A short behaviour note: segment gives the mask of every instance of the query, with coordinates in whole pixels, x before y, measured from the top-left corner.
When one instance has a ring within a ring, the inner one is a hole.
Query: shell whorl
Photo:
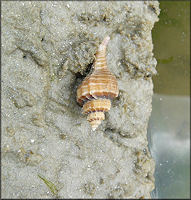
[[[110,99],[114,98],[118,96],[119,90],[116,78],[107,66],[106,55],[106,45],[107,45],[110,38],[108,35],[99,46],[96,54],[94,63],[93,64],[93,70],[92,74],[90,74],[83,80],[82,84],[78,87],[77,92],[77,98],[76,96],[77,101],[83,108],[82,110],[83,114],[87,114],[87,119],[90,123],[92,127],[92,130],[95,130],[102,120],[106,119],[105,118],[104,112],[110,110],[111,104],[111,103]]]
[[[106,68],[107,68],[106,53],[106,47],[109,41],[110,37],[108,36],[106,36],[101,44],[99,45],[98,50],[95,56],[96,57],[93,65],[94,70],[102,70]]]

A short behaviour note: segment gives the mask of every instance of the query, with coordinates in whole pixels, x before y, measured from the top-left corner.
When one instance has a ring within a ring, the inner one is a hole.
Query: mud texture
[[[93,1],[82,2],[72,1],[25,1],[2,1],[2,77],[1,81],[2,91],[2,144],[1,148],[2,156],[2,198],[80,198],[150,198],[150,193],[154,188],[154,161],[151,157],[147,145],[147,127],[151,109],[153,90],[152,76],[156,74],[156,61],[152,54],[153,49],[151,31],[154,25],[158,21],[159,5],[157,1],[148,2],[115,1],[111,2]],[[100,43],[107,34],[111,37],[107,49],[107,56],[108,66],[118,79],[120,93],[119,97],[113,100],[111,110],[106,113],[106,118],[95,132],[91,131],[90,126],[76,101],[76,89],[90,70],[98,47]]]

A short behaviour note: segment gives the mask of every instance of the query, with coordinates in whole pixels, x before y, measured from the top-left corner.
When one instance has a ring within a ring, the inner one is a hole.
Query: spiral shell
[[[101,121],[105,119],[105,114],[103,113],[111,109],[111,99],[117,97],[119,92],[118,84],[116,79],[112,72],[111,72],[107,66],[106,55],[106,45],[107,45],[110,38],[109,36],[106,36],[103,41],[99,46],[98,50],[96,54],[94,63],[93,64],[93,71],[91,74],[87,75],[80,86],[78,87],[77,92],[77,98],[76,96],[77,102],[81,105],[79,106],[83,106],[82,111],[83,114],[87,114],[87,119],[90,123],[93,131],[94,130],[95,130],[101,122]]]

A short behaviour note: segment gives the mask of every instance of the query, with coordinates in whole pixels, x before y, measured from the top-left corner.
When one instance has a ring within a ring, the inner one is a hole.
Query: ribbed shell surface
[[[87,76],[79,87],[77,91],[77,99],[78,103],[82,106],[84,102],[91,99],[106,98],[114,98],[118,96],[119,91],[117,81],[115,77],[112,73],[108,68],[106,68],[99,70],[95,70],[92,74]]]
[[[96,99],[89,101],[86,102],[83,106],[83,111],[82,109],[83,114],[89,114],[91,112],[105,112],[109,110],[110,110],[111,106],[111,102],[110,99],[106,99],[102,98],[100,99]]]
[[[116,79],[112,72],[111,72],[107,66],[106,57],[106,45],[107,45],[110,38],[109,36],[106,36],[103,41],[99,46],[93,66],[93,73],[88,75],[83,81],[81,85],[78,87],[77,91],[77,95],[76,97],[77,101],[83,108],[82,110],[83,114],[87,114],[87,119],[90,123],[92,127],[92,130],[95,130],[102,120],[106,119],[105,118],[104,112],[108,111],[111,107],[111,103],[110,99],[117,97],[119,92],[118,84]]]

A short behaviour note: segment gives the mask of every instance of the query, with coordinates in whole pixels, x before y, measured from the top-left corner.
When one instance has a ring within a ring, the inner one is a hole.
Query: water
[[[148,138],[150,151],[156,163],[155,174],[155,188],[151,194],[152,198],[190,198],[190,1],[160,1],[161,14],[159,15],[160,21],[155,26],[153,32],[154,54],[158,62],[157,68],[158,74],[157,76],[153,77],[154,87],[154,93],[152,105],[153,109],[150,119],[148,129]]]
[[[157,93],[171,95],[190,95],[190,1],[161,1],[160,6],[161,12],[159,16],[159,22],[155,24],[155,26],[152,33],[154,46],[154,55],[158,62],[157,69],[158,75],[153,77],[154,85],[154,92]]]
[[[190,98],[185,96],[171,96],[159,94],[154,94],[153,99],[153,109],[152,114],[150,118],[148,129],[148,134],[149,148],[152,155],[156,163],[155,174],[155,189],[152,193],[152,198],[189,198],[190,194],[190,112]]]

